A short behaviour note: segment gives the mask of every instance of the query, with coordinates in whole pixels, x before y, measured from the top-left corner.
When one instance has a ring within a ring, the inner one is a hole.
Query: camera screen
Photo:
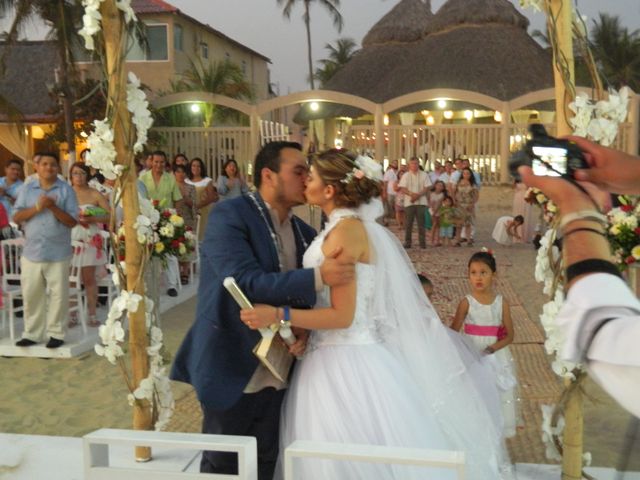
[[[533,146],[532,149],[533,153],[537,158],[532,159],[532,168],[534,175],[541,176],[559,176],[567,173],[567,149],[560,147],[553,147]],[[554,170],[549,169],[545,163],[549,164]]]

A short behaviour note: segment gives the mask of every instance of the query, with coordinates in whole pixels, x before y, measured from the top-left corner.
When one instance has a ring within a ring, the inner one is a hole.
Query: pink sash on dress
[[[506,330],[504,326],[487,326],[471,324],[464,324],[464,332],[469,335],[482,336],[494,336],[499,338],[497,339],[503,339],[506,335]]]

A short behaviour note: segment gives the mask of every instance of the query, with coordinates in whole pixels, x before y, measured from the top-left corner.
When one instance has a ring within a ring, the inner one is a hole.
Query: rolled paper
[[[233,277],[226,277],[223,281],[223,285],[231,295],[239,306],[243,309],[254,309],[251,303],[242,291]],[[261,328],[259,330],[263,337],[267,338],[269,337],[273,337],[274,333],[271,329],[267,328]]]

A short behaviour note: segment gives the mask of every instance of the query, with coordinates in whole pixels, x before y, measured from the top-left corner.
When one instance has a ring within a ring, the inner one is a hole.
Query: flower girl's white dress
[[[345,217],[359,216],[364,222],[371,246],[371,263],[356,265],[357,289],[355,314],[351,327],[344,329],[312,331],[306,354],[296,366],[283,408],[281,428],[281,452],[295,440],[304,440],[464,451],[467,459],[466,478],[493,480],[501,478],[506,455],[501,439],[500,405],[489,372],[485,375],[478,356],[464,345],[460,335],[443,326],[419,285],[409,260],[396,238],[374,221],[380,202],[376,200],[360,210],[339,209],[332,212],[325,228],[310,246],[304,257],[305,268],[320,265],[323,260],[321,246],[327,234]],[[295,478],[310,480],[450,479],[455,477],[452,470],[411,467],[305,458],[294,461]],[[316,309],[330,305],[327,288],[318,298]],[[489,387],[481,393],[477,385],[486,383]]]

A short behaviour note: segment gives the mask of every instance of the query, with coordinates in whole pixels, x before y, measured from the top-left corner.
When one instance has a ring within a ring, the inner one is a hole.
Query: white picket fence
[[[408,159],[415,156],[425,161],[427,169],[432,169],[435,161],[442,162],[462,156],[469,158],[472,168],[480,173],[484,184],[500,184],[501,157],[500,153],[503,131],[501,125],[483,125],[471,124],[467,125],[402,126],[398,125],[384,126],[383,133],[385,138],[383,157],[389,160],[398,159]],[[346,148],[375,157],[375,135],[373,125],[353,125],[345,132],[343,143]],[[512,125],[509,130],[509,145],[512,152],[520,148],[526,141],[529,125]],[[632,123],[623,123],[613,147],[628,151],[631,138]],[[545,124],[548,134],[554,136],[556,129],[555,124]]]
[[[288,141],[290,137],[289,127],[283,124],[277,122],[260,120],[260,139],[261,145],[274,141]]]
[[[250,174],[250,165],[254,162],[250,127],[234,126],[232,127],[212,127],[208,128],[188,127],[158,127],[153,129],[160,137],[160,145],[170,158],[177,153],[183,153],[190,159],[196,157],[201,158],[205,164],[208,176],[216,179],[221,172],[224,162],[229,159],[235,159],[244,175]],[[289,140],[289,130],[287,126],[277,122],[260,120],[260,145],[277,140]]]

